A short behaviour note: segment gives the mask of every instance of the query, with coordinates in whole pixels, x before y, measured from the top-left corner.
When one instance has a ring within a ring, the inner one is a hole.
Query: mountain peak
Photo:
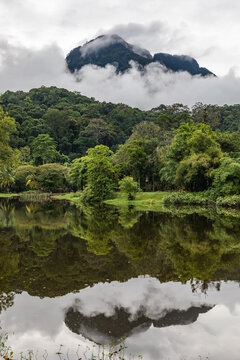
[[[164,66],[167,71],[177,72],[180,71],[186,71],[192,75],[200,75],[202,76],[215,75],[206,68],[201,68],[195,59],[186,55],[172,55],[164,53],[158,53],[152,56],[149,51],[136,45],[133,45],[125,41],[123,38],[116,34],[103,34],[87,42],[82,46],[77,47],[71,51],[66,58],[67,65],[70,71],[73,72],[79,70],[84,66],[90,64],[96,65],[100,67],[104,67],[108,64],[115,66],[117,72],[124,72],[130,68],[130,61],[133,61],[138,64],[139,69],[142,69],[149,64],[153,62],[157,62]]]

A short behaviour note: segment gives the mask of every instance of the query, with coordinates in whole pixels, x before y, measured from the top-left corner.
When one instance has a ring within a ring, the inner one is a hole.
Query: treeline
[[[16,130],[11,137],[11,146],[20,150],[27,159],[37,161],[32,155],[35,139],[42,134],[49,135],[54,141],[58,152],[67,156],[70,161],[84,155],[88,148],[101,144],[108,146],[111,150],[116,151],[119,144],[124,143],[130,136],[134,126],[143,121],[153,122],[158,125],[162,133],[161,140],[165,141],[167,137],[172,137],[173,131],[183,122],[191,118],[196,123],[203,123],[208,125],[214,130],[218,129],[223,132],[228,131],[240,131],[240,105],[222,106],[197,104],[191,109],[181,104],[175,104],[171,106],[162,105],[149,111],[144,111],[121,104],[116,104],[97,101],[93,98],[89,98],[77,93],[54,87],[41,87],[26,92],[20,91],[14,92],[8,91],[1,95],[0,104],[5,112],[16,120]]]
[[[140,189],[147,191],[164,190],[173,190],[204,191],[210,189],[219,195],[234,195],[240,193],[240,105],[218,107],[197,104],[191,109],[180,104],[169,106],[162,105],[150,111],[144,112],[122,104],[100,103],[75,93],[62,89],[41,87],[28,92],[7,92],[1,96],[1,102],[4,109],[0,114],[0,165],[1,187],[16,191],[23,191],[29,189],[42,189],[47,191],[84,190],[84,196],[89,200],[101,200],[110,196],[117,189],[119,180],[127,176],[132,177]],[[12,117],[16,120],[15,126]]]

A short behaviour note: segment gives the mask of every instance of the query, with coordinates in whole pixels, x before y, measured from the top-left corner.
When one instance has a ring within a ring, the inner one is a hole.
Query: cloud
[[[100,50],[113,44],[117,44],[118,43],[122,44],[126,47],[127,47],[127,43],[120,37],[117,35],[114,34],[110,35],[100,36],[95,39],[92,41],[87,42],[87,43],[80,49],[82,57],[87,56],[93,53],[97,53]]]
[[[211,78],[192,77],[187,72],[174,73],[166,72],[162,66],[156,63],[150,64],[146,69],[144,75],[138,71],[134,63],[129,71],[122,75],[116,74],[114,66],[109,65],[103,68],[90,65],[86,66],[74,75],[67,72],[65,64],[64,55],[61,49],[56,44],[46,46],[39,50],[31,50],[25,47],[10,44],[3,38],[0,42],[0,93],[9,90],[23,90],[27,91],[34,87],[47,86],[53,86],[62,87],[74,91],[78,91],[90,97],[94,97],[100,101],[122,102],[131,106],[143,109],[150,109],[157,106],[162,103],[169,104],[178,102],[183,104],[192,105],[199,101],[205,103],[220,104],[218,105],[239,103],[240,79],[232,69],[226,76],[217,78],[209,77]]]
[[[127,24],[123,24],[117,25],[107,30],[102,29],[97,33],[106,34],[117,34],[127,41],[131,43],[135,44],[141,47],[143,46],[148,49],[152,52],[176,52],[178,48],[184,47],[184,44],[189,43],[189,33],[187,34],[186,26],[182,24],[181,26],[172,28],[166,23],[162,21],[154,21],[146,25],[131,22]],[[186,40],[188,37],[188,41]]]

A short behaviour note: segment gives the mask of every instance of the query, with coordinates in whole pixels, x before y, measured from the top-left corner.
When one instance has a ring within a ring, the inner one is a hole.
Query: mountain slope
[[[200,67],[198,63],[195,59],[188,56],[181,55],[173,55],[162,53],[158,53],[152,56],[148,50],[138,47],[128,43],[119,36],[117,35],[102,35],[88,42],[82,46],[77,47],[70,51],[66,58],[68,69],[72,72],[80,70],[84,65],[92,64],[100,67],[104,67],[108,64],[114,65],[117,72],[124,72],[131,67],[130,61],[133,61],[139,65],[139,70],[144,69],[144,67],[153,62],[157,62],[164,66],[166,70],[175,72],[182,71],[186,71],[193,75],[199,75],[203,76],[214,75],[212,72],[205,68]]]
[[[143,67],[151,62],[152,58],[150,54],[145,50],[137,48],[129,44],[122,39],[116,35],[110,36],[101,36],[87,43],[72,50],[68,55],[66,59],[69,70],[73,72],[80,69],[85,65],[89,64],[93,64],[104,68],[107,64],[111,64],[115,66],[118,72],[124,72],[130,67],[129,62],[134,61]]]

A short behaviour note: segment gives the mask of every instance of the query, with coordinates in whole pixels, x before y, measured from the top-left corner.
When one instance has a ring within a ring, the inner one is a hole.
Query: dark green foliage
[[[219,166],[220,160],[223,155],[215,134],[208,125],[202,124],[195,125],[191,122],[189,123],[185,123],[180,126],[166,154],[165,165],[160,172],[161,180],[163,181],[168,178],[170,188],[174,186],[192,191],[200,191],[208,189],[211,185],[212,180],[211,175],[213,170]]]
[[[25,184],[27,183],[27,179],[31,179],[35,178],[36,173],[38,168],[32,165],[24,165],[18,167],[15,173],[15,181],[13,187],[14,191],[20,192],[23,191],[29,190],[29,187]]]
[[[101,103],[77,93],[54,87],[42,87],[37,89],[33,89],[28,92],[19,91],[15,92],[8,91],[1,95],[0,102],[4,110],[16,120],[16,129],[11,138],[11,145],[15,148],[21,148],[27,146],[32,147],[32,142],[40,135],[45,134],[50,136],[56,143],[56,150],[68,156],[70,160],[80,157],[86,154],[87,149],[96,145],[101,144],[108,146],[112,149],[116,149],[118,144],[124,143],[130,135],[134,126],[144,120],[157,120],[158,114],[154,112],[146,112],[135,109],[123,104]]]
[[[14,181],[13,173],[16,163],[16,157],[17,153],[14,151],[10,145],[10,138],[11,134],[15,129],[15,120],[4,113],[4,112],[0,105],[0,188],[11,185]]]
[[[240,105],[218,107],[197,103],[192,110],[182,104],[166,105],[160,105],[150,111],[141,111],[123,104],[101,103],[76,93],[54,87],[47,88],[42,87],[28,92],[19,91],[15,92],[8,91],[1,95],[0,100],[5,112],[16,118],[16,126],[12,127],[4,141],[10,142],[9,146],[2,153],[0,161],[12,160],[11,170],[5,173],[8,185],[5,180],[5,185],[9,187],[14,179],[14,167],[17,161],[19,165],[39,165],[52,162],[56,163],[69,164],[72,160],[77,159],[70,167],[68,178],[73,190],[83,190],[87,183],[87,163],[83,159],[89,149],[102,145],[115,152],[112,159],[118,170],[120,179],[126,176],[132,176],[143,191],[151,191],[169,189],[185,189],[191,191],[201,191],[211,188],[214,180],[216,190],[223,194],[238,194],[238,175],[231,174],[232,165],[227,166],[228,175],[219,167],[222,158],[236,159],[235,164],[240,156]],[[215,177],[221,172],[226,175],[226,186]],[[25,185],[21,178],[16,180],[16,189],[26,189]],[[89,186],[84,195],[94,198],[92,191]],[[5,124],[9,123],[10,117],[4,114]],[[17,154],[15,158],[9,154]],[[235,185],[230,185],[231,180]],[[30,183],[35,188],[36,184]],[[219,168],[219,172],[214,171]],[[227,190],[227,186],[232,188]]]
[[[66,167],[59,164],[55,164],[53,163],[51,164],[46,164],[42,165],[37,168],[36,180],[38,184],[39,187],[44,189],[46,191],[57,191],[64,192],[67,186],[66,177],[68,170]]]
[[[160,130],[159,143],[164,146],[170,143],[174,133],[181,123],[186,122],[192,117],[195,122],[208,124],[214,129],[218,128],[222,131],[237,131],[240,127],[240,106],[217,106],[198,104],[194,107],[192,112],[188,107],[181,104],[175,104],[170,106],[160,105],[150,111],[141,111],[123,104],[101,103],[77,93],[54,87],[42,87],[37,89],[33,89],[28,92],[19,91],[15,92],[8,91],[1,95],[0,102],[5,112],[16,120],[16,129],[11,137],[11,143],[13,148],[31,147],[33,140],[40,134],[48,134],[57,144],[56,150],[68,156],[70,160],[84,156],[88,148],[101,144],[108,146],[111,150],[115,151],[118,145],[124,143],[132,133],[134,126],[144,121],[157,123]],[[239,143],[235,134],[235,141],[225,139],[220,140],[228,147],[227,143]],[[240,151],[236,147],[228,151]]]
[[[211,197],[209,193],[204,192],[194,193],[180,192],[176,192],[166,197],[163,200],[164,205],[168,206],[173,205],[201,205],[199,206],[211,205],[215,203],[214,199]]]
[[[132,176],[134,180],[138,182],[140,187],[145,190],[146,189],[154,190],[158,176],[157,152],[157,148],[159,145],[161,140],[162,134],[160,126],[152,122],[148,122],[144,121],[134,127],[132,135],[129,138],[124,145],[120,146],[114,158],[115,163],[119,166],[121,176],[128,175]]]
[[[213,184],[216,194],[221,195],[235,195],[240,194],[240,158],[236,159],[228,158],[223,158],[220,165],[213,173],[213,177],[214,179]]]
[[[48,192],[61,192],[65,191],[68,186],[67,176],[68,168],[57,163],[52,163],[50,164],[46,164],[39,166],[27,165],[19,166],[15,173],[15,183],[11,186],[11,190],[19,192],[29,190],[29,189],[36,190],[40,190]]]
[[[34,140],[31,145],[32,151],[32,155],[33,161],[35,165],[41,165],[46,163],[57,162],[55,161],[64,162],[62,161],[61,160],[61,155],[56,149],[57,145],[55,141],[47,134],[39,134]],[[67,160],[66,156],[65,159]]]
[[[112,161],[112,151],[109,150],[109,148],[103,145],[98,145],[94,148],[92,148],[87,151],[87,158],[86,162],[87,172],[87,186],[83,193],[83,200],[86,202],[99,202],[111,197],[116,186],[117,182],[117,172],[115,167]]]
[[[217,200],[216,204],[219,206],[226,207],[228,207],[235,208],[233,207],[240,208],[240,196],[238,195],[233,195],[231,196],[219,197]]]
[[[87,184],[87,167],[88,157],[86,156],[81,158],[75,159],[73,160],[69,169],[68,176],[68,180],[73,190],[83,190]]]

